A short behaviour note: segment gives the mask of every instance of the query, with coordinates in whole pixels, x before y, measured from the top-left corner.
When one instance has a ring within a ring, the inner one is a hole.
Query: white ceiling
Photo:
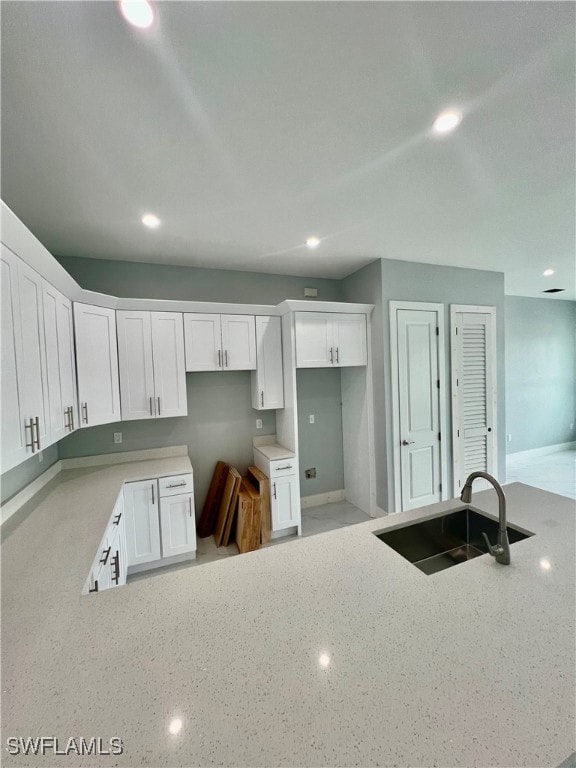
[[[2,2],[2,198],[53,253],[60,254],[338,278],[379,257],[505,271],[507,293],[538,296],[545,287],[566,287],[563,298],[575,298],[574,57],[575,4],[551,2],[158,2],[155,29],[141,32],[125,23],[115,2],[6,2]],[[428,130],[437,112],[448,106],[458,106],[466,116],[457,132],[441,140]],[[153,232],[143,227],[139,219],[148,210],[160,216],[163,224]],[[313,233],[324,239],[316,252],[305,249],[304,240]],[[557,269],[554,278],[541,277],[546,267]]]

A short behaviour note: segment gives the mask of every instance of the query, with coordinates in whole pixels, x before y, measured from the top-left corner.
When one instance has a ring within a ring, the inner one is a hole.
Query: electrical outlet
[[[120,432],[115,432],[114,435],[114,442],[115,444],[119,444],[122,443],[122,433]]]
[[[316,468],[314,467],[305,470],[305,475],[306,479],[312,479],[316,478]]]
[[[508,442],[512,442],[512,436],[511,434],[507,434],[507,440]]]
[[[258,429],[262,429],[263,425],[262,419],[256,419],[256,428]]]
[[[314,424],[315,422],[315,415],[311,414],[310,416],[309,414],[309,422],[310,424]]]

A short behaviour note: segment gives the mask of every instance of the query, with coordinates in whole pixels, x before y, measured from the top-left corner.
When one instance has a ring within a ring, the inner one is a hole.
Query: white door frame
[[[433,311],[437,313],[438,330],[438,369],[440,385],[438,392],[440,428],[441,435],[440,450],[441,501],[448,499],[448,460],[447,456],[448,438],[447,409],[447,391],[445,378],[446,362],[445,327],[445,317],[444,304],[440,303],[389,301],[390,325],[391,390],[392,396],[392,444],[394,483],[394,508],[396,512],[402,510],[401,466],[400,445],[400,416],[398,349],[397,333],[398,335],[397,310],[410,310]]]
[[[456,314],[461,313],[467,313],[488,314],[492,316],[489,344],[491,345],[490,355],[493,374],[492,379],[492,388],[490,401],[492,406],[493,422],[493,431],[492,429],[494,476],[498,480],[498,420],[497,379],[497,339],[496,326],[497,314],[495,306],[477,305],[460,305],[452,304],[450,308],[451,369],[451,387],[452,395],[451,406],[452,428],[452,458],[453,464],[452,471],[454,498],[461,494],[457,484],[458,480],[455,466],[456,452],[459,439],[458,432],[460,426],[458,416],[458,401],[459,389],[457,385],[458,369],[456,363]],[[491,487],[487,483],[486,488]]]

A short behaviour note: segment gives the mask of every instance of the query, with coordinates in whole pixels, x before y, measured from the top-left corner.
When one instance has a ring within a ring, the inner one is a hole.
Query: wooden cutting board
[[[197,527],[197,535],[200,539],[211,535],[214,531],[222,497],[228,474],[230,468],[228,464],[218,460],[213,476],[202,512]]]
[[[241,475],[235,468],[231,467],[228,472],[219,510],[214,536],[215,542],[217,547],[227,545],[229,537],[229,531],[236,506],[241,482]],[[226,530],[228,528],[228,536],[224,542]],[[227,525],[230,519],[230,526]]]
[[[261,513],[261,496],[247,478],[242,478],[240,490],[238,497],[238,510],[236,528],[236,543],[241,554],[258,549],[260,545]]]
[[[260,535],[261,543],[268,543],[271,539],[271,511],[270,480],[258,467],[252,466],[247,469],[247,475],[249,479],[260,494],[261,500],[261,533]]]

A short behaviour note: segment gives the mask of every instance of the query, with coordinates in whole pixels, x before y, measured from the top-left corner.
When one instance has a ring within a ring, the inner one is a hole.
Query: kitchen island
[[[511,546],[511,566],[500,566],[487,554],[428,577],[375,537],[372,532],[461,506],[459,499],[266,548],[241,556],[167,572],[98,594],[80,595],[90,562],[122,481],[147,474],[146,462],[62,472],[48,489],[30,502],[20,521],[9,528],[2,546],[2,671],[3,765],[248,766],[557,766],[575,750],[575,502],[522,484],[507,485],[508,521],[536,534]],[[62,747],[69,738],[120,737],[124,754],[103,756],[8,755],[7,737],[55,736]],[[497,516],[497,500],[492,490],[474,494],[472,505]]]

